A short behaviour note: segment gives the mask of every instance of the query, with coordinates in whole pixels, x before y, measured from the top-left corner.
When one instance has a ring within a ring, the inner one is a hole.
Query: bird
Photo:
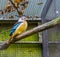
[[[12,39],[19,35],[23,33],[27,30],[28,24],[26,20],[27,19],[29,19],[27,17],[23,16],[22,15],[16,23],[15,23],[10,32],[10,38],[8,42],[9,44],[11,40]]]

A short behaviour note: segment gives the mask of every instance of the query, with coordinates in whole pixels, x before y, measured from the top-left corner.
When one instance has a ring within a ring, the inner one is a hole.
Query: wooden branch
[[[4,49],[9,48],[7,47],[11,45],[9,44],[15,43],[15,42],[25,38],[26,37],[27,37],[38,32],[42,32],[43,31],[51,28],[56,26],[56,25],[60,24],[60,17],[57,18],[51,21],[38,26],[32,29],[25,32],[20,35],[19,35],[15,38],[10,40],[12,41],[8,42],[9,40],[5,42],[1,47],[0,45],[0,49]]]
[[[19,35],[14,39],[12,39],[10,43],[13,43],[19,40],[24,39],[24,38],[29,36],[38,32],[42,32],[43,31],[51,28],[56,26],[56,25],[60,24],[60,17],[57,18],[51,21],[38,26],[32,29],[25,32],[20,35]]]

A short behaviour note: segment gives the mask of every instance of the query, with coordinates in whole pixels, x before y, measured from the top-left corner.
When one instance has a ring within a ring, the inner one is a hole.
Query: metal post
[[[43,44],[42,42],[43,46],[43,55],[41,56],[45,57],[49,57],[49,53],[48,46],[48,33],[46,29],[44,32],[43,30],[42,36],[42,40]],[[42,22],[43,23],[44,23],[47,21],[44,19],[47,13],[49,8],[52,1],[53,0],[47,0],[45,5],[43,9],[41,14]]]

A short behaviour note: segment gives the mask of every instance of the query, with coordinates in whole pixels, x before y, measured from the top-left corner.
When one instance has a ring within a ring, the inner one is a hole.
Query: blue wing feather
[[[16,29],[22,22],[17,22],[19,23],[16,23],[13,27],[10,32],[10,36],[14,33]]]

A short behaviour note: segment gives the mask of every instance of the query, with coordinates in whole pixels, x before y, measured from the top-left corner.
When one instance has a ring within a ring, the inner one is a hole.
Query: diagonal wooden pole
[[[60,17],[56,18],[55,19],[51,21],[38,26],[34,28],[23,33],[12,39],[10,40],[12,41],[8,42],[9,40],[5,42],[0,46],[0,50],[5,49],[6,49],[11,45],[9,44],[15,43],[15,42],[25,38],[26,37],[27,37],[38,32],[42,32],[43,31],[54,27],[58,25],[59,23],[60,25]]]

